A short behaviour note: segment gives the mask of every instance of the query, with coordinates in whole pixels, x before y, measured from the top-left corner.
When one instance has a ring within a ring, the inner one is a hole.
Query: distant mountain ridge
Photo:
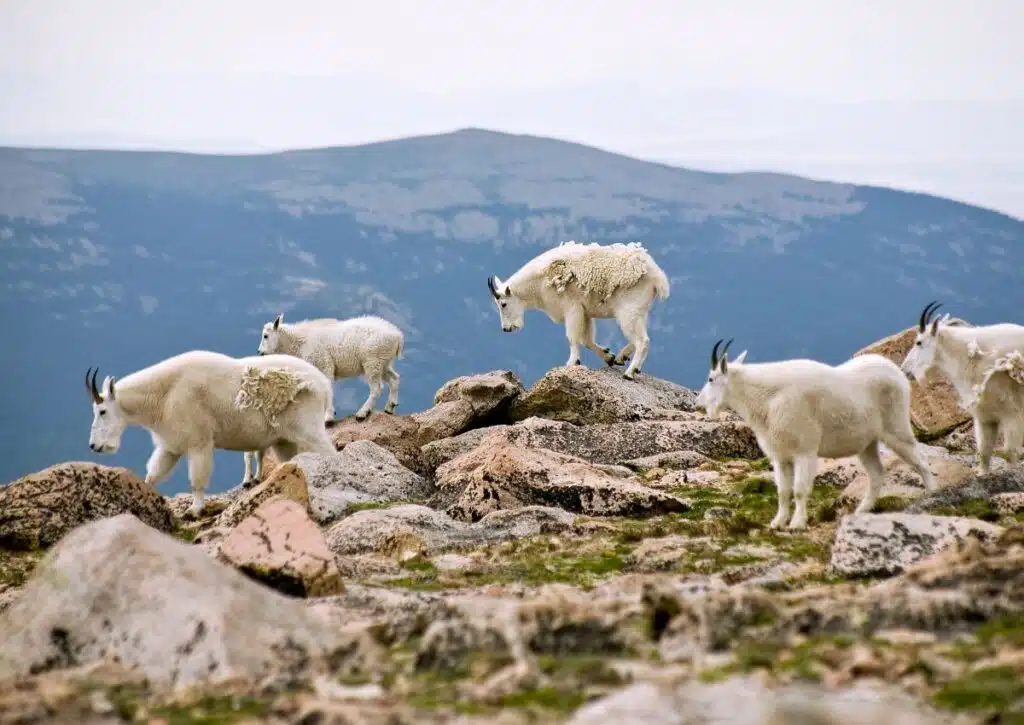
[[[121,375],[186,349],[206,347],[235,355],[255,354],[260,326],[280,311],[287,318],[381,314],[407,332],[399,413],[423,409],[441,383],[463,373],[508,367],[529,383],[568,356],[563,330],[537,312],[529,313],[524,331],[504,335],[484,283],[488,273],[506,277],[534,255],[561,241],[643,241],[673,282],[671,297],[653,308],[650,328],[652,347],[645,371],[689,386],[700,385],[710,344],[719,336],[735,337],[734,349],[749,348],[750,361],[807,355],[835,363],[882,336],[912,324],[925,302],[940,298],[951,313],[977,323],[1019,319],[1024,266],[1024,221],[935,196],[772,174],[715,174],[647,162],[572,142],[465,128],[451,133],[344,147],[234,156],[155,152],[0,148],[0,244],[4,257],[0,312],[9,333],[0,357],[6,413],[0,426],[9,453],[0,462],[0,483],[65,459],[87,458],[143,470],[150,441],[137,431],[127,433],[121,453],[100,460],[86,446],[91,414],[81,380],[86,367],[99,364],[102,374]],[[241,480],[241,454],[218,454],[214,491]],[[361,380],[337,383],[339,415],[353,412],[367,390]],[[613,322],[598,324],[600,342],[622,344]],[[182,490],[186,480],[182,463],[166,490]],[[601,364],[584,352],[585,365]]]

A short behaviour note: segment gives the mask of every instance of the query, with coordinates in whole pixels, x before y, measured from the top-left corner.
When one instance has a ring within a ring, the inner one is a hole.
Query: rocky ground
[[[472,724],[811,725],[1024,723],[1024,468],[1000,462],[989,477],[972,476],[971,435],[947,388],[915,393],[915,422],[941,489],[926,495],[904,464],[887,455],[889,482],[875,514],[851,515],[867,480],[854,459],[821,463],[807,532],[771,531],[776,501],[771,469],[747,427],[735,418],[711,421],[693,410],[694,392],[645,375],[630,383],[617,370],[555,369],[529,390],[503,370],[453,380],[438,391],[433,409],[409,416],[374,414],[364,423],[345,418],[332,430],[339,453],[332,457],[303,454],[283,466],[268,460],[261,484],[211,497],[200,520],[184,520],[190,496],[162,497],[128,470],[72,461],[0,488],[0,723],[203,723]],[[894,336],[875,347],[896,356],[907,341]]]

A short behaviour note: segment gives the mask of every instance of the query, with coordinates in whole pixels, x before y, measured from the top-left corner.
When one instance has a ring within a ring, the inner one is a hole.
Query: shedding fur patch
[[[277,416],[285,411],[292,404],[299,393],[310,387],[309,382],[289,370],[275,368],[262,370],[252,366],[247,366],[242,377],[240,389],[235,399],[235,404],[240,408],[254,408],[263,413],[272,427],[277,427]]]
[[[548,264],[544,274],[545,284],[561,292],[574,283],[586,294],[597,300],[605,301],[619,289],[635,286],[647,273],[647,252],[640,243],[601,245],[594,243],[586,245],[569,242],[559,247],[587,247],[583,252],[575,251],[570,255],[555,259]]]
[[[974,396],[970,403],[969,410],[973,408],[987,388],[992,377],[999,373],[1006,373],[1010,380],[1024,387],[1024,355],[1018,351],[1013,351],[995,360],[993,365],[985,374],[980,383],[974,385],[972,391]]]

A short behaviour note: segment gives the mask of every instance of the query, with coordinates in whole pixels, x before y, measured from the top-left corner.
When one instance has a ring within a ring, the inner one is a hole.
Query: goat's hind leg
[[[250,488],[258,483],[262,474],[263,460],[265,454],[265,450],[260,450],[256,451],[248,451],[244,452],[244,464],[245,462],[244,477],[242,483],[243,488]]]
[[[623,377],[630,380],[634,379],[635,374],[639,373],[649,351],[649,339],[646,328],[647,324],[647,311],[634,308],[625,308],[616,314],[616,319],[624,335],[634,347],[634,354],[630,363],[624,372]]]
[[[884,437],[882,441],[888,447],[900,458],[913,468],[920,478],[922,484],[927,491],[936,490],[937,484],[918,443],[912,435],[908,438],[898,438]]]
[[[977,452],[977,464],[975,470],[976,474],[987,475],[991,470],[991,458],[999,432],[998,423],[994,421],[982,421],[975,416],[974,424]]]
[[[357,421],[363,421],[368,417],[376,402],[381,392],[383,385],[383,365],[374,363],[376,364],[364,365],[364,371],[363,378],[369,386],[369,393],[367,398],[354,416]]]
[[[1021,449],[1024,444],[1024,426],[1021,422],[1004,419],[1001,423],[1001,426],[1005,449],[1005,455],[1007,462],[1011,465],[1016,465],[1021,459]]]
[[[789,518],[793,488],[794,470],[793,461],[782,461],[774,458],[772,462],[777,493],[778,505],[776,515],[769,524],[770,528],[777,529],[781,528]]]
[[[389,414],[393,414],[399,403],[400,374],[393,368],[393,361],[388,363],[383,372],[384,381],[387,383],[389,392],[384,412]]]
[[[870,445],[858,454],[858,459],[868,475],[868,486],[860,503],[855,510],[856,514],[866,513],[870,512],[877,502],[884,484],[885,474],[879,451],[878,441],[873,441]]]
[[[610,367],[615,364],[615,357],[613,353],[609,348],[600,346],[596,341],[595,336],[595,319],[587,317],[584,323],[586,336],[584,342],[585,346],[597,355],[603,359],[606,364]]]
[[[193,497],[193,501],[188,513],[191,517],[197,517],[201,514],[204,507],[204,497],[213,469],[213,457],[214,451],[212,445],[210,446],[188,452],[188,462],[189,476]]]
[[[812,455],[797,457],[793,463],[793,486],[795,502],[794,512],[788,528],[792,530],[806,529],[808,522],[808,507],[810,495],[812,490],[817,468],[817,455]]]

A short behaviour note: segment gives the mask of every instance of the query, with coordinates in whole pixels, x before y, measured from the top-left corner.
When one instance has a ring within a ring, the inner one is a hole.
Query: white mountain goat
[[[769,526],[779,529],[789,517],[791,498],[795,492],[796,506],[788,528],[801,530],[807,526],[807,505],[817,469],[818,458],[841,458],[856,455],[869,475],[869,487],[855,512],[870,512],[877,501],[885,476],[879,452],[880,441],[916,470],[927,490],[935,490],[934,479],[919,451],[910,420],[910,383],[896,364],[879,355],[861,355],[834,367],[814,360],[796,359],[765,363],[743,364],[746,350],[730,363],[727,359],[728,342],[719,354],[720,339],[712,349],[710,373],[695,402],[714,418],[725,407],[738,413],[754,432],[759,445],[772,461],[778,495],[778,510]]]
[[[332,454],[336,451],[324,427],[324,414],[333,404],[331,383],[318,369],[301,359],[284,355],[233,358],[216,352],[197,350],[176,355],[117,380],[107,375],[100,390],[95,382],[98,371],[86,374],[86,387],[92,396],[94,414],[88,446],[97,453],[114,453],[119,449],[122,432],[132,424],[149,429],[155,447],[146,465],[146,482],[155,486],[167,478],[182,455],[187,455],[193,501],[189,513],[196,516],[203,510],[204,496],[212,471],[214,450],[253,451],[272,450],[279,461],[284,462],[301,452]]]
[[[670,291],[668,278],[640,243],[600,245],[596,243],[585,244],[569,241],[536,256],[505,281],[493,276],[488,277],[488,287],[498,309],[503,330],[510,333],[524,327],[524,314],[527,309],[540,309],[556,323],[564,323],[571,351],[566,365],[580,364],[580,344],[588,348],[610,365],[622,365],[633,355],[623,377],[631,380],[640,372],[649,351],[647,328],[648,313],[655,298],[667,299]],[[599,346],[594,339],[594,320],[614,317],[628,342],[616,356],[608,348]]]
[[[976,472],[986,474],[990,472],[991,458],[999,433],[1003,435],[1007,459],[1013,464],[1019,459],[1019,450],[1024,443],[1024,326],[1008,323],[971,327],[947,325],[948,315],[932,320],[932,316],[941,305],[933,301],[923,309],[919,318],[917,336],[901,365],[903,372],[917,380],[922,380],[931,369],[936,368],[949,380],[958,393],[961,406],[972,414],[978,455]]]

